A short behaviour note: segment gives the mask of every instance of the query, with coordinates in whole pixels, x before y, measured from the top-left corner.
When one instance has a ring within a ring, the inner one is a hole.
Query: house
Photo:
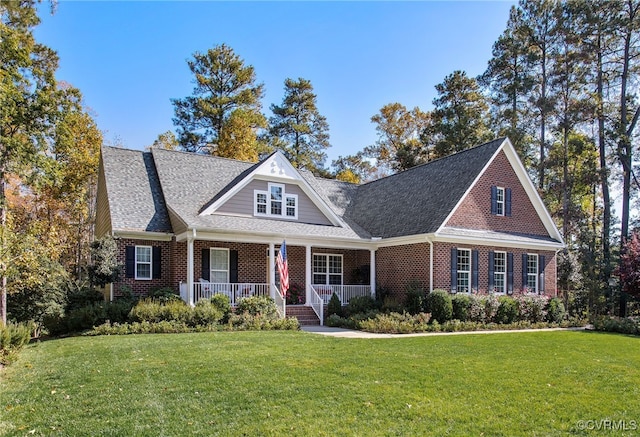
[[[295,167],[278,151],[256,164],[203,155],[157,149],[147,152],[104,147],[101,154],[97,198],[96,237],[111,233],[118,241],[119,257],[127,272],[119,283],[107,287],[108,298],[115,299],[126,285],[138,296],[163,286],[179,290],[184,300],[191,303],[216,293],[226,293],[233,303],[246,295],[272,295],[283,312],[285,305],[277,288],[279,279],[274,266],[279,245],[286,239],[290,282],[304,289],[304,305],[313,307],[318,316],[334,291],[344,304],[355,295],[375,295],[377,285],[399,296],[410,282],[418,280],[430,290],[445,289],[455,293],[486,293],[507,294],[522,292],[556,295],[556,253],[564,247],[562,238],[509,140],[503,138],[361,185],[319,178]]]

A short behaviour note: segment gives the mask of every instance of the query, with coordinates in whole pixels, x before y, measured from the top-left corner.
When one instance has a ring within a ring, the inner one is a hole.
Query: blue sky
[[[107,142],[119,142],[127,148],[142,149],[152,143],[159,133],[174,129],[172,99],[191,95],[193,84],[186,62],[196,50],[202,52],[224,42],[248,63],[255,67],[257,78],[267,88],[262,111],[270,117],[269,105],[282,103],[284,79],[302,77],[311,81],[317,96],[318,109],[328,120],[332,146],[328,151],[328,164],[339,155],[353,154],[376,141],[375,126],[369,120],[385,104],[398,102],[410,108],[416,106],[430,111],[435,93],[434,86],[455,70],[465,70],[470,77],[482,74],[490,57],[492,45],[505,28],[512,1],[439,2],[81,2],[59,1],[55,15],[48,14],[48,5],[42,5],[42,24],[35,29],[36,39],[58,52],[61,61],[57,79],[71,83],[82,91],[86,105],[92,109]]]

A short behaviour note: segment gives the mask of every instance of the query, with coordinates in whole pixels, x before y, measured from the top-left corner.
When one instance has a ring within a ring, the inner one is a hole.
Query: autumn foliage
[[[617,270],[621,283],[623,291],[632,296],[640,297],[640,232],[636,230],[626,242],[624,246],[624,252],[621,256],[619,267]]]

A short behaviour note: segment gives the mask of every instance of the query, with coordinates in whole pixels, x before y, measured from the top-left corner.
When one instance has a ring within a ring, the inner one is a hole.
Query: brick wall
[[[549,235],[537,214],[528,196],[503,151],[502,150],[459,206],[446,225],[452,227],[522,233],[536,235]],[[491,215],[491,186],[498,186],[512,189],[512,213],[511,217]]]
[[[117,239],[118,251],[117,259],[119,264],[125,266],[126,260],[126,246],[145,246],[160,247],[162,259],[161,264],[161,278],[148,280],[137,280],[134,278],[127,278],[124,270],[119,282],[114,284],[114,297],[122,296],[122,286],[130,287],[134,294],[140,296],[144,296],[154,289],[166,287],[173,287],[172,280],[172,269],[171,260],[172,248],[175,243],[171,241],[168,242],[162,241],[142,240],[130,239]]]
[[[513,280],[514,292],[518,292],[522,290],[522,253],[533,253],[545,256],[545,294],[555,296],[557,292],[556,287],[556,259],[554,251],[537,251],[507,248],[466,245],[458,245],[442,243],[434,243],[434,289],[439,289],[451,290],[451,248],[455,247],[473,250],[478,250],[478,261],[479,291],[485,294],[488,290],[488,276],[489,272],[488,267],[488,255],[490,251],[503,251],[509,253],[513,253]]]
[[[379,248],[376,252],[376,281],[378,285],[390,290],[391,294],[401,299],[404,295],[406,287],[411,281],[418,280],[428,289],[429,283],[429,263],[430,247],[428,243],[419,243],[415,244]]]
[[[224,242],[194,241],[194,270],[195,276],[194,280],[197,280],[203,276],[202,271],[202,250],[215,247],[238,251],[238,282],[245,283],[265,283],[267,272],[267,257],[268,245],[264,244]],[[186,247],[182,259],[185,265],[185,270],[184,281],[186,281],[186,270],[187,254]]]

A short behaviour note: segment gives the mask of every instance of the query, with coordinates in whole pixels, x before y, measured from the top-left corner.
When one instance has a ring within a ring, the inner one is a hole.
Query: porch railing
[[[282,318],[286,318],[286,300],[281,294],[279,289],[274,285],[276,284],[271,284],[271,297],[274,299],[278,313]]]
[[[217,294],[222,294],[228,297],[231,305],[235,306],[241,298],[253,296],[270,296],[270,291],[269,284],[255,283],[222,283],[194,282],[193,287],[193,304],[197,303],[201,299],[208,299]],[[181,287],[180,294],[184,301],[189,301],[188,291],[186,283],[181,283]]]
[[[325,303],[323,299],[316,290],[313,285],[310,285],[310,300],[309,304],[312,308],[319,319],[321,327],[324,322],[324,307]]]
[[[327,305],[333,293],[337,294],[342,304],[343,305],[347,305],[350,299],[357,296],[371,296],[371,285],[324,285],[314,284],[312,287],[323,301]]]

